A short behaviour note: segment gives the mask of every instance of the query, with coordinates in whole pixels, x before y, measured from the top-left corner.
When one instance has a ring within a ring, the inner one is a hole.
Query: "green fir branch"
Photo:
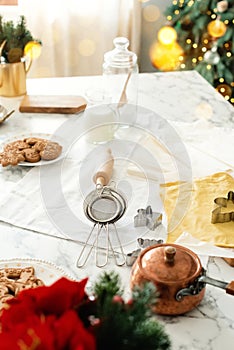
[[[171,343],[169,337],[164,330],[163,326],[158,322],[153,314],[152,308],[157,299],[157,294],[155,286],[151,283],[147,283],[143,286],[134,288],[132,292],[132,297],[130,301],[126,302],[122,299],[122,293],[121,282],[118,275],[114,272],[104,272],[94,285],[94,289],[96,305],[96,309],[95,318],[100,320],[96,333],[97,345],[97,350],[136,350],[140,349],[151,350],[167,350],[171,349]]]
[[[24,16],[21,16],[19,21],[16,25],[12,20],[8,21],[4,21],[2,16],[0,14],[0,46],[5,40],[6,42],[2,51],[2,56],[7,63],[17,62],[20,61],[23,56],[24,46],[30,41],[38,41],[41,45],[41,41],[37,39],[34,39],[31,33],[27,28],[26,20]],[[13,51],[14,54],[12,54],[12,49]]]

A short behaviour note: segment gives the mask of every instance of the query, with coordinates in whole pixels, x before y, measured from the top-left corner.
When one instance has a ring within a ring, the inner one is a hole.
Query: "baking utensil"
[[[209,284],[226,290],[227,294],[234,295],[234,280],[229,283],[216,280],[206,275],[206,272],[203,268],[199,258],[194,252],[182,246],[175,244],[159,244],[146,248],[138,257],[132,268],[131,289],[136,285],[140,285],[148,281],[152,281],[156,286],[159,297],[153,311],[159,314],[168,315],[178,315],[186,313],[196,307],[204,297],[206,284]]]
[[[144,210],[143,208],[137,210],[137,214],[134,218],[134,226],[137,227],[145,226],[149,228],[150,230],[154,230],[157,228],[156,227],[160,225],[162,221],[162,214],[157,212],[153,212],[153,211],[150,205],[145,208]]]
[[[158,239],[148,239],[138,238],[137,241],[140,247],[140,248],[144,249],[154,245],[156,244],[160,244],[165,243],[162,241],[164,240],[160,238]]]
[[[7,110],[4,106],[0,105],[0,124],[2,123],[8,118],[16,111],[14,110],[13,110],[9,112]]]
[[[77,267],[83,267],[87,261],[94,247],[95,247],[96,266],[101,267],[105,266],[107,264],[109,257],[109,253],[112,253],[115,260],[116,265],[121,266],[124,264],[126,259],[120,240],[115,224],[115,222],[121,218],[125,212],[126,208],[126,202],[123,196],[112,187],[108,185],[112,175],[114,162],[111,152],[112,151],[108,149],[104,165],[101,166],[93,177],[93,180],[96,185],[96,190],[93,191],[86,197],[83,205],[85,214],[88,219],[94,223],[94,225],[82,249],[79,257],[77,261]],[[106,248],[105,247],[104,261],[100,262],[99,258],[103,253],[103,248],[99,246],[99,241],[101,236],[104,237]],[[117,252],[113,247],[111,238],[114,234],[121,252]],[[96,235],[94,235],[96,227],[97,230]],[[110,231],[110,224],[112,230]]]
[[[222,212],[222,208],[227,208],[229,203],[232,204],[234,204],[234,193],[233,191],[229,191],[227,197],[221,197],[215,198],[214,203],[215,201],[216,207],[212,212],[212,217],[211,221],[213,224],[220,223],[224,223],[232,221],[234,221],[234,211],[232,211]]]
[[[137,249],[127,254],[126,259],[126,265],[129,266],[133,266],[137,258],[140,254],[142,250],[143,249],[150,246],[163,243],[163,239],[148,239],[138,238],[137,241],[140,248]]]

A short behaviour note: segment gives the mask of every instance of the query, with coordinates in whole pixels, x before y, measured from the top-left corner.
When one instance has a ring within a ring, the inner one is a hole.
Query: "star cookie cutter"
[[[224,212],[223,214],[222,209],[223,208],[227,208],[229,202],[233,203],[234,205],[234,193],[233,191],[229,191],[227,197],[221,197],[215,198],[215,200],[214,201],[217,206],[212,212],[211,224],[212,222],[213,224],[220,223],[224,223],[234,221],[234,211]]]

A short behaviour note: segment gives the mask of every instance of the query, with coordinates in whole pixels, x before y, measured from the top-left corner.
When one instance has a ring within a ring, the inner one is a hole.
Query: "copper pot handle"
[[[229,283],[212,278],[205,275],[206,271],[204,270],[203,269],[203,274],[195,280],[194,279],[194,283],[185,288],[179,290],[176,294],[176,301],[180,301],[186,296],[199,294],[203,288],[205,288],[206,284],[209,284],[216,287],[220,288],[225,289],[226,293],[232,295],[234,295],[234,280]]]
[[[229,282],[220,281],[212,278],[205,275],[201,275],[203,276],[199,277],[199,283],[204,283],[209,284],[215,286],[219,288],[225,289],[226,293],[232,295],[234,295],[234,281]]]

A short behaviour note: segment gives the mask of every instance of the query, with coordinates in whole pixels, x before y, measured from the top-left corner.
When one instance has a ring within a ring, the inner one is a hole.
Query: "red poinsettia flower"
[[[1,329],[0,334],[0,346],[1,350],[20,350],[24,349],[43,350],[62,350],[66,349],[75,350],[95,350],[96,348],[94,335],[85,328],[75,309],[86,300],[85,286],[87,282],[87,279],[77,282],[62,278],[50,286],[43,286],[32,289],[25,290],[19,294],[16,298],[9,300],[9,309],[3,310],[0,320]]]
[[[62,278],[50,286],[41,286],[34,289],[28,289],[23,291],[15,298],[9,299],[8,304],[15,307],[10,307],[7,311],[3,310],[1,321],[3,323],[3,327],[11,327],[12,323],[15,324],[22,321],[22,315],[26,318],[32,314],[53,314],[58,316],[67,310],[75,307],[81,303],[85,298],[86,295],[84,289],[87,282],[87,278],[79,282],[72,281],[65,278]]]
[[[53,324],[55,320],[53,316],[45,321],[35,316],[16,324],[14,328],[13,328],[7,332],[0,333],[0,346],[2,350],[8,349],[14,350],[23,349],[52,350],[56,350],[56,347],[54,346],[55,340],[55,335],[53,331]]]
[[[88,279],[86,278],[79,282],[69,280],[65,278],[61,278],[49,287],[47,286],[41,286],[34,289],[30,289],[26,290],[19,294],[18,302],[23,298],[23,300],[27,299],[30,305],[31,301],[28,299],[32,299],[35,306],[38,312],[43,312],[44,314],[48,314],[52,313],[58,316],[70,308],[80,304],[84,299],[86,295],[85,290],[84,290]]]
[[[55,333],[57,334],[56,341],[56,349],[64,349],[69,345],[68,349],[87,350],[92,350],[96,348],[94,336],[86,329],[74,310],[69,310],[58,320],[56,321],[55,328]]]

